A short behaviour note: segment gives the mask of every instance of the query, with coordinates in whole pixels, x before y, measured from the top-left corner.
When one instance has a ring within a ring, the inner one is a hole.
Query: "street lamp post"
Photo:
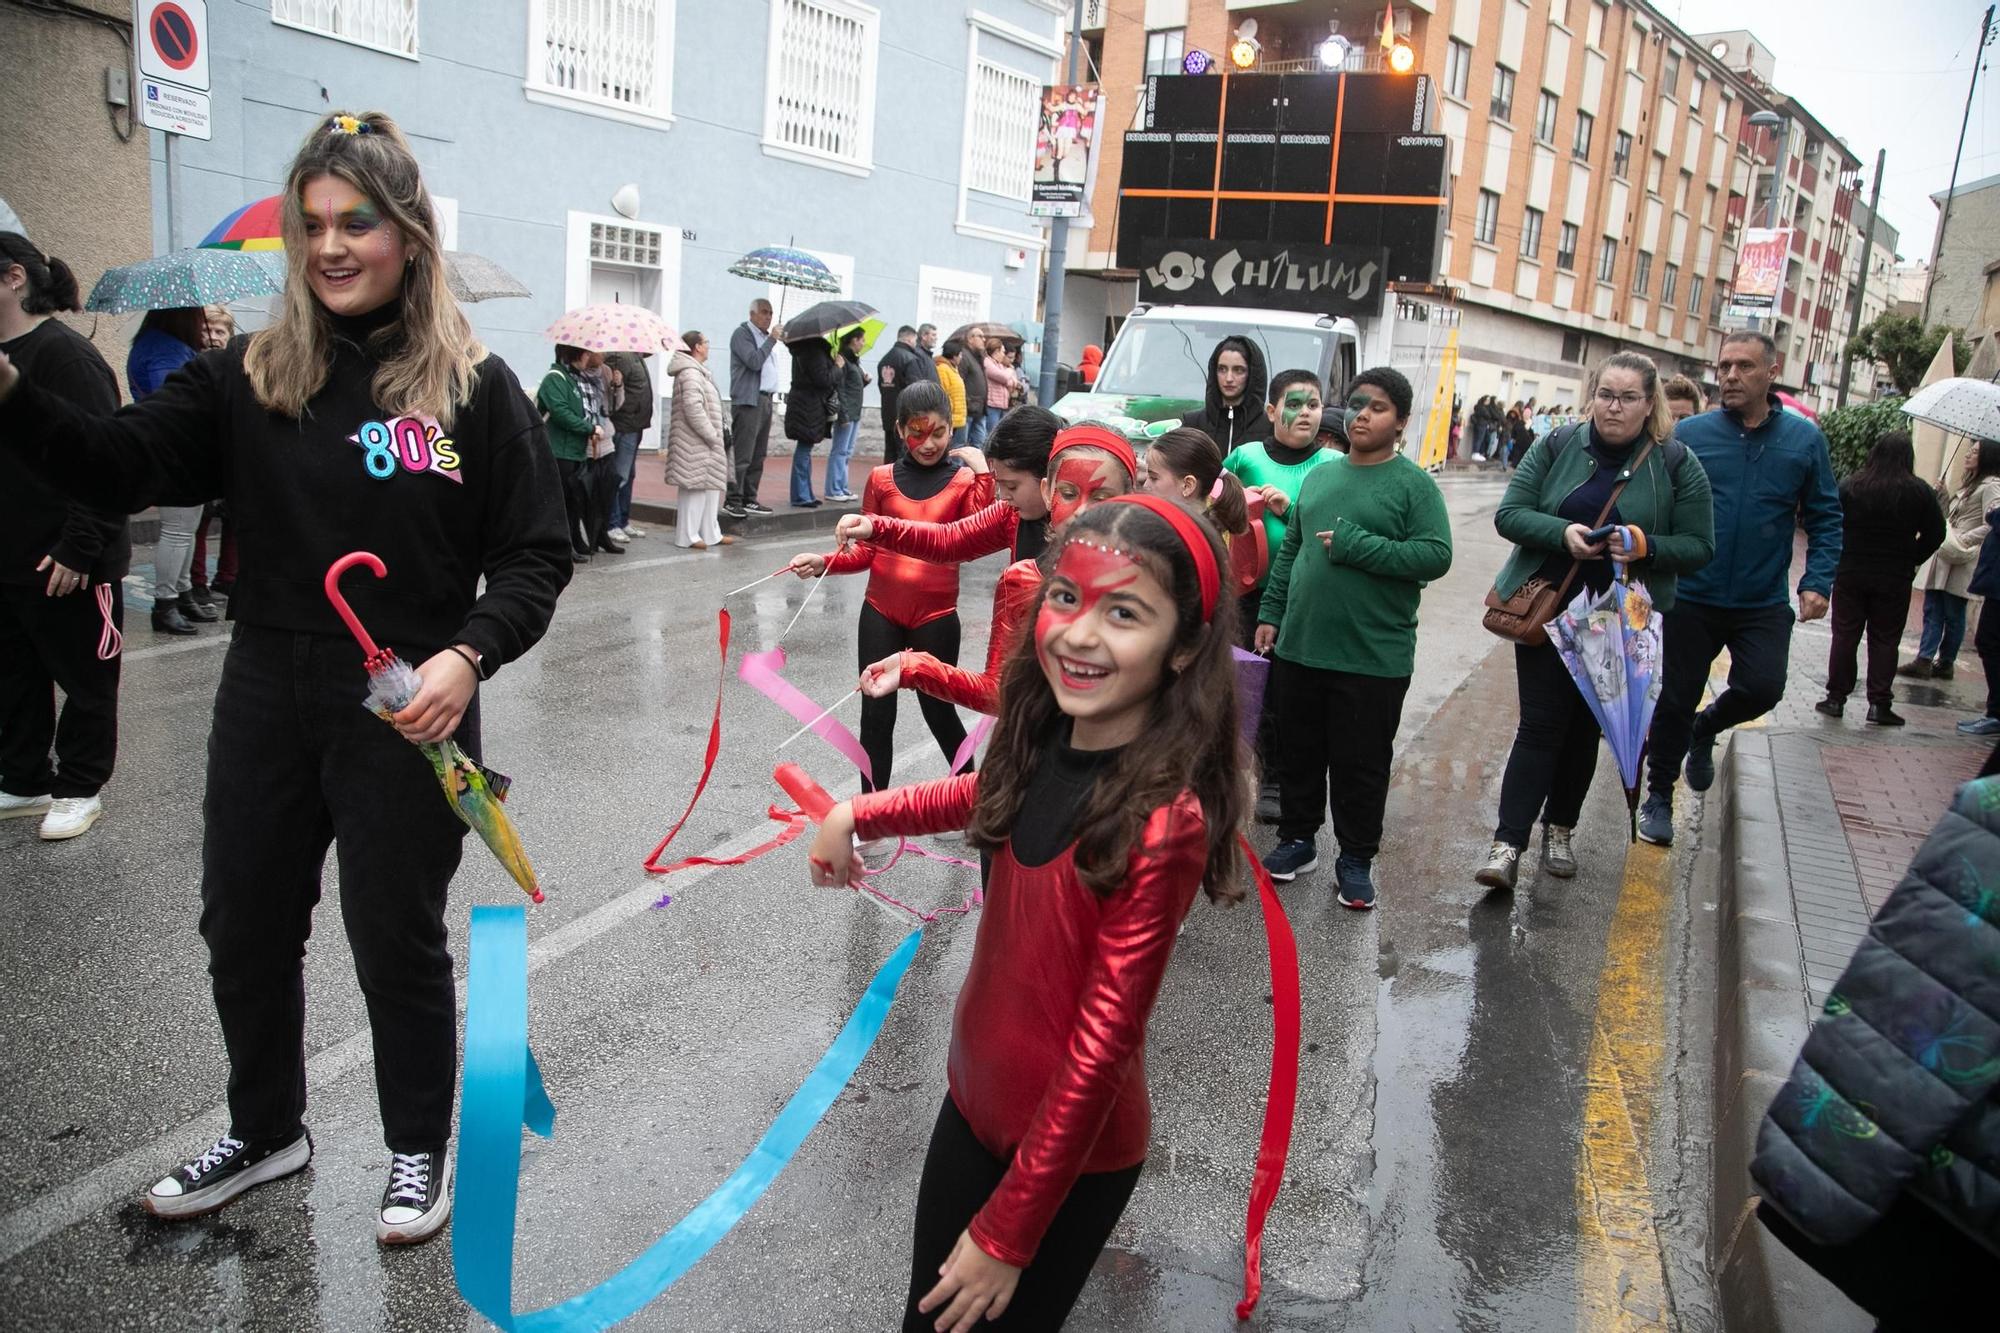
[[[1786,178],[1789,143],[1789,120],[1775,111],[1761,110],[1749,116],[1749,123],[1778,135],[1774,175],[1766,226],[1775,230],[1780,226],[1779,220]],[[1781,273],[1778,293],[1774,293],[1771,320],[1775,329],[1784,280]],[[1752,314],[1749,327],[1756,329],[1761,328],[1761,317]]]

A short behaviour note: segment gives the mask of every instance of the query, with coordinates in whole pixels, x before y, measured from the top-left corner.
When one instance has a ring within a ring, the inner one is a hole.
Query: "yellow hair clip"
[[[325,128],[332,132],[354,135],[370,133],[373,129],[370,125],[349,114],[341,114],[330,119]]]

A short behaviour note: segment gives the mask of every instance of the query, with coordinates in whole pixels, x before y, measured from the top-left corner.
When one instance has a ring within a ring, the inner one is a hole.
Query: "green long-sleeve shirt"
[[[1429,475],[1405,456],[1395,455],[1380,464],[1356,466],[1343,455],[1310,472],[1287,515],[1285,541],[1273,562],[1261,605],[1259,621],[1278,626],[1277,655],[1308,667],[1382,677],[1407,677],[1413,673],[1418,608],[1423,585],[1446,574],[1453,560],[1449,516],[1439,489]],[[1317,535],[1332,532],[1330,550]]]
[[[1298,463],[1284,463],[1273,457],[1265,441],[1253,441],[1233,449],[1224,460],[1223,467],[1236,476],[1245,487],[1273,485],[1283,492],[1288,501],[1296,501],[1306,477],[1313,471],[1339,456],[1333,449],[1317,448],[1306,454]],[[1266,508],[1259,519],[1265,526],[1270,548],[1274,553],[1283,544],[1286,521]]]

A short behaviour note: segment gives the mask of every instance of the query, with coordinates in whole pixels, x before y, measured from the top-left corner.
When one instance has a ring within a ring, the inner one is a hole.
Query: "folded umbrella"
[[[143,310],[190,308],[282,294],[284,279],[283,255],[197,248],[177,251],[106,271],[94,286],[84,308],[91,311],[113,313]]]
[[[675,330],[651,310],[635,305],[613,303],[580,307],[564,314],[544,332],[549,341],[598,352],[626,351],[631,352],[686,351],[686,345]]]
[[[1585,588],[1547,627],[1548,636],[1598,722],[1617,762],[1627,798],[1631,838],[1636,841],[1636,816],[1641,770],[1650,726],[1662,686],[1662,619],[1643,584],[1629,581],[1625,565],[1618,564],[1616,580],[1606,592],[1595,595]],[[1643,536],[1635,539],[1632,528],[1619,527],[1613,537],[1629,550],[1637,543],[1643,554]]]
[[[520,887],[538,904],[545,898],[517,830],[502,808],[512,780],[474,761],[453,739],[417,745],[428,760],[454,812],[481,838]],[[386,576],[386,564],[370,552],[355,552],[337,559],[324,577],[324,593],[364,651],[370,688],[363,704],[386,721],[411,703],[421,686],[421,678],[411,664],[388,649],[378,647],[338,589],[339,576],[349,568],[363,564],[379,578]]]

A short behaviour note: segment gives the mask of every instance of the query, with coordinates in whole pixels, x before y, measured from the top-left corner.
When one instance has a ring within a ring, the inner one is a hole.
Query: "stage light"
[[[1348,45],[1345,39],[1337,35],[1330,35],[1321,42],[1317,50],[1318,60],[1322,67],[1331,70],[1339,69],[1344,66],[1348,50]]]
[[[1255,64],[1257,57],[1257,45],[1248,40],[1238,40],[1230,47],[1230,57],[1233,64],[1240,69],[1248,69]]]
[[[1409,74],[1414,68],[1416,60],[1414,51],[1407,41],[1399,38],[1390,53],[1388,62],[1391,70],[1398,74]]]
[[[1214,63],[1213,57],[1207,52],[1199,48],[1188,49],[1184,55],[1182,66],[1184,73],[1190,75],[1202,75],[1209,71]]]

